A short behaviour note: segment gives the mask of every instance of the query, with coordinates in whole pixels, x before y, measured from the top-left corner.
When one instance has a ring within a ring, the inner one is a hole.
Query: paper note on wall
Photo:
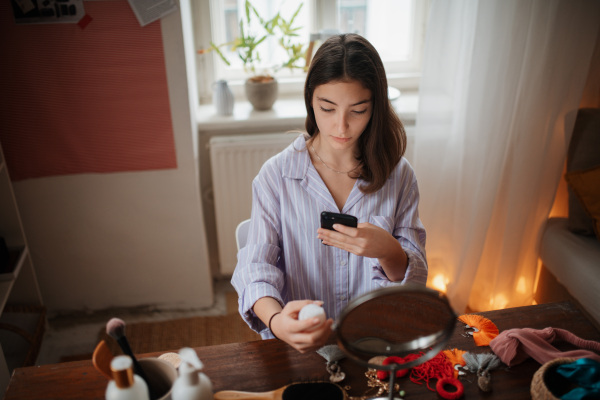
[[[177,168],[177,165],[160,22],[141,28],[126,0],[86,2],[86,12],[93,16],[93,21],[83,30],[75,24],[41,25],[37,24],[17,25],[13,19],[9,2],[0,2],[0,84],[0,137],[12,180],[69,174],[138,171]]]
[[[52,24],[59,23],[78,23],[85,14],[83,0],[11,0],[14,21],[18,24],[41,23],[48,23]]]
[[[174,0],[128,0],[141,26],[145,26],[150,23],[155,21],[169,14],[177,9],[177,5]]]

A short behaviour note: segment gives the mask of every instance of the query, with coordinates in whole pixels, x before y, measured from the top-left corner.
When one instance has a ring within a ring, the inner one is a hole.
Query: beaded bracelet
[[[275,312],[270,318],[268,323],[268,327],[271,332],[276,339],[280,340],[273,332],[271,328],[271,323],[273,319],[276,315],[281,314],[281,312]]]

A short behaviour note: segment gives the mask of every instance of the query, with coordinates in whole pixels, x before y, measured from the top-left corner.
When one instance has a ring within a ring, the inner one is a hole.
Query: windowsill
[[[279,97],[270,111],[255,111],[248,101],[236,101],[234,106],[233,115],[229,116],[217,115],[213,104],[199,105],[197,115],[198,131],[212,131],[238,129],[254,129],[284,127],[294,126],[298,129],[303,129],[306,115],[305,103],[303,97]],[[418,107],[418,92],[404,92],[393,103],[395,109],[403,123],[407,127],[414,126]]]
[[[283,98],[281,97],[276,100],[271,110],[263,111],[257,111],[253,110],[252,105],[247,101],[235,101],[232,116],[225,116],[217,115],[215,107],[211,104],[207,104],[199,106],[197,115],[198,129],[202,131],[210,131],[257,127],[257,128],[296,125],[303,126],[306,113],[303,99],[298,97],[294,98]]]

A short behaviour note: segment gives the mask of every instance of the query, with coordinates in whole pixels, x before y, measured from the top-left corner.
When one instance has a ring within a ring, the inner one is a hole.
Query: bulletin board
[[[171,117],[160,21],[141,27],[126,0],[85,1],[86,24],[16,24],[8,1],[0,2],[0,137],[11,178],[17,180],[69,174],[122,172],[177,168],[175,147]]]

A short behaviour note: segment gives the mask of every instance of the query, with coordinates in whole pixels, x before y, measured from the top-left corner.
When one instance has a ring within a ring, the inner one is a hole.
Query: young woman
[[[238,263],[231,282],[239,294],[239,311],[247,323],[264,338],[277,337],[302,352],[318,349],[327,341],[333,321],[351,299],[377,288],[409,282],[425,284],[428,275],[425,254],[425,230],[418,217],[418,188],[413,170],[404,158],[406,134],[387,97],[387,81],[382,61],[373,46],[358,34],[332,36],[319,47],[309,68],[304,90],[307,113],[306,128],[308,135],[299,137],[286,149],[266,162],[253,182],[253,203],[248,242],[238,253]],[[336,224],[334,230],[320,229],[320,215],[322,211],[350,214],[358,218],[357,228]],[[321,325],[318,318],[299,320],[298,313],[304,305],[315,302],[322,305],[329,319]]]

